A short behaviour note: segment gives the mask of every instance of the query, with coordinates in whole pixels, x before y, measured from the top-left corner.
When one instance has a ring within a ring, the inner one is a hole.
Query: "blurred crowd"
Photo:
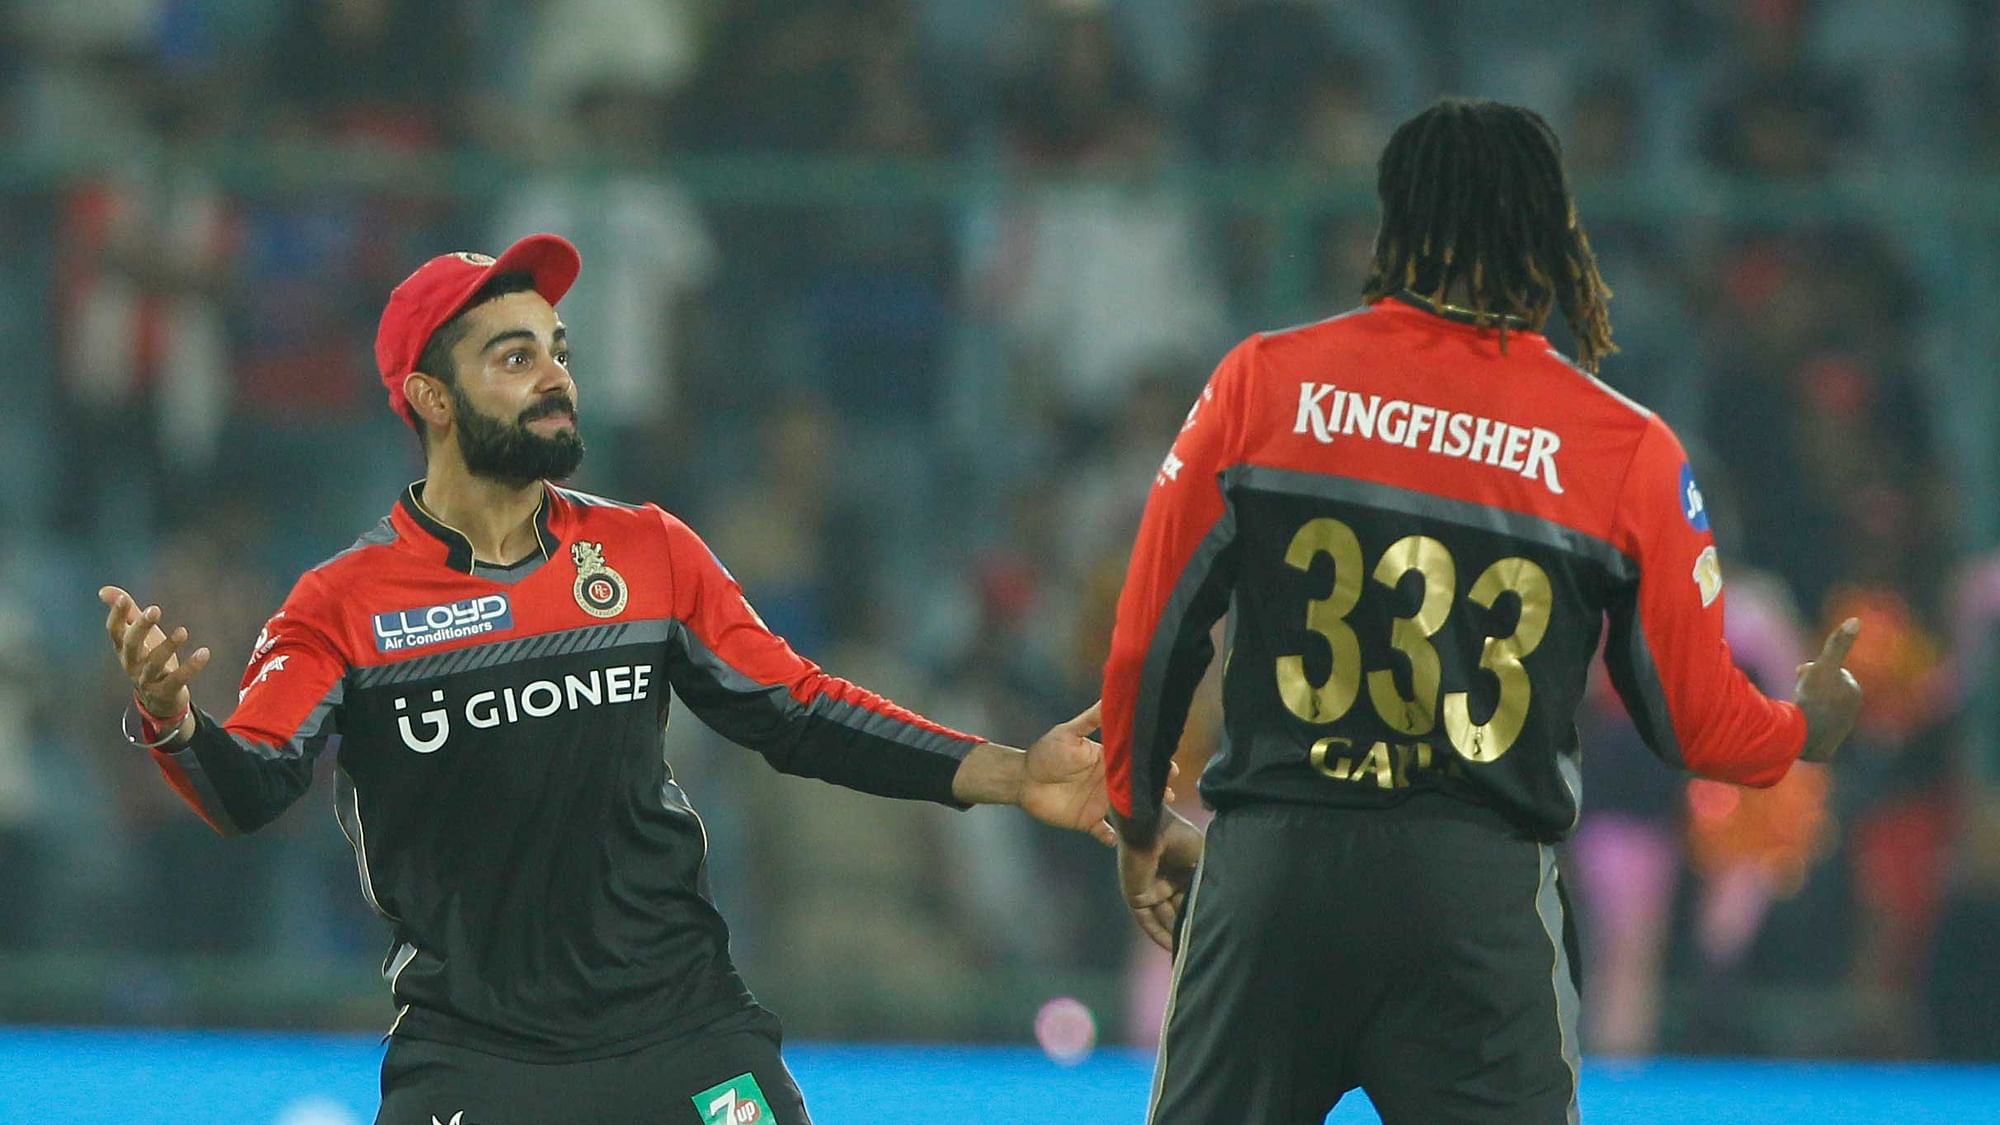
[[[2000,559],[1973,529],[1994,523],[1995,486],[1974,476],[1994,424],[1989,306],[2000,290],[1996,215],[1928,198],[1927,186],[2000,171],[2000,1],[1856,0],[1374,0],[105,0],[0,4],[0,339],[8,339],[0,445],[0,960],[51,968],[0,988],[0,1018],[386,1022],[387,1006],[272,1014],[241,982],[354,970],[385,945],[319,789],[254,843],[216,842],[116,732],[123,690],[101,634],[100,582],[125,583],[218,653],[197,700],[222,715],[260,624],[298,573],[348,545],[421,469],[416,442],[381,403],[369,348],[386,292],[425,257],[553,229],[583,249],[584,275],[565,303],[588,445],[582,488],[665,504],[703,532],[772,626],[821,663],[950,723],[1019,744],[1092,700],[1126,553],[1154,468],[1215,359],[1238,337],[1355,305],[1373,233],[1372,162],[1395,123],[1441,92],[1491,96],[1539,107],[1565,139],[1623,347],[1604,373],[1688,437],[1724,550],[1733,645],[1745,667],[1777,695],[1832,621],[1859,614],[1867,713],[1846,756],[1760,793],[1688,782],[1649,757],[1607,689],[1584,716],[1586,812],[1567,862],[1586,947],[1588,1047],[1602,1052],[1853,1052],[2000,1057],[2000,812],[1995,801]],[[683,718],[670,734],[676,768],[711,824],[713,877],[749,978],[807,1035],[1020,1036],[1039,1001],[1064,990],[1092,997],[1109,1032],[1144,1041],[1162,999],[1163,959],[1138,947],[1099,850],[1003,814],[895,806],[776,775]],[[1198,704],[1183,755],[1189,779],[1218,736],[1214,698]],[[1857,184],[1902,204],[1841,209],[1802,204]]]

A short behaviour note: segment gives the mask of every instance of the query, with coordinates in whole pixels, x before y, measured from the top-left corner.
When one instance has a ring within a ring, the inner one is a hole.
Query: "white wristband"
[[[121,732],[127,741],[134,747],[150,750],[157,749],[166,745],[178,737],[181,725],[186,720],[186,715],[169,729],[165,729],[157,740],[150,742],[143,741],[132,730],[135,720],[133,704],[128,704],[121,714]]]

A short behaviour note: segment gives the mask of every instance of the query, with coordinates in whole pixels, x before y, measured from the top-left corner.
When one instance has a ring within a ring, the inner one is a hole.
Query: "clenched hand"
[[[1854,676],[1842,666],[1852,648],[1862,625],[1858,619],[1850,618],[1829,636],[1818,660],[1800,666],[1794,700],[1807,720],[1807,736],[1798,759],[1821,764],[1830,760],[1854,725],[1862,703],[1862,689]]]

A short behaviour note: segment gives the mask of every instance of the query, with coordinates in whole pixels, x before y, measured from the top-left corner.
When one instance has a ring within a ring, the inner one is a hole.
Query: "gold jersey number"
[[[1492,676],[1498,685],[1498,702],[1485,722],[1474,722],[1468,692],[1441,693],[1442,664],[1431,639],[1443,626],[1455,602],[1457,566],[1447,546],[1430,537],[1413,535],[1398,540],[1385,551],[1373,569],[1372,581],[1392,592],[1413,572],[1422,578],[1422,595],[1413,614],[1395,619],[1388,642],[1410,661],[1412,691],[1404,697],[1390,668],[1366,671],[1370,703],[1386,725],[1406,735],[1428,735],[1436,726],[1441,702],[1447,736],[1459,754],[1472,762],[1490,762],[1502,756],[1521,735],[1533,688],[1523,660],[1541,644],[1550,620],[1553,588],[1545,571],[1530,559],[1509,556],[1487,567],[1472,584],[1466,598],[1490,610],[1509,592],[1520,598],[1519,619],[1510,635],[1485,638],[1478,668]],[[1363,594],[1364,555],[1353,529],[1337,519],[1321,517],[1304,524],[1293,537],[1284,556],[1288,566],[1307,573],[1322,554],[1333,561],[1333,583],[1325,597],[1308,601],[1306,627],[1325,641],[1332,660],[1328,676],[1318,684],[1308,680],[1303,654],[1280,656],[1275,665],[1280,697],[1292,714],[1309,723],[1330,724],[1345,716],[1358,699],[1363,676],[1359,638],[1347,620]]]

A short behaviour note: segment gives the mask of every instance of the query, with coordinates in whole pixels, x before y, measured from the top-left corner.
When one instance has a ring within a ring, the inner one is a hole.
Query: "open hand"
[[[169,634],[160,628],[162,613],[157,604],[141,610],[130,594],[116,586],[104,586],[99,591],[100,600],[110,608],[105,625],[125,673],[132,684],[139,703],[153,718],[164,720],[183,714],[190,705],[189,681],[210,663],[211,651],[206,647],[198,648],[183,661],[177,653],[188,638],[186,627],[177,627]]]
[[[1821,764],[1830,760],[1854,725],[1862,703],[1862,690],[1855,677],[1842,666],[1862,626],[1858,618],[1849,618],[1829,636],[1818,659],[1800,666],[1794,701],[1804,714],[1807,722],[1807,736],[1798,759]]]
[[[1025,812],[1052,826],[1086,832],[1107,845],[1116,843],[1115,833],[1105,819],[1109,809],[1101,745],[1089,736],[1098,730],[1101,703],[1095,703],[1083,713],[1051,729],[1027,749],[1019,805]]]

